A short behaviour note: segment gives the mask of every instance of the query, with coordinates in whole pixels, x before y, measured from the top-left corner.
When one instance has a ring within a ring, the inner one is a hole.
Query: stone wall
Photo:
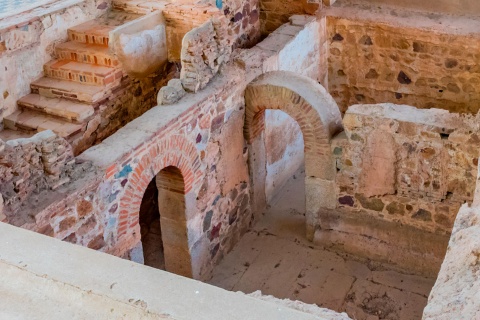
[[[475,189],[478,163],[478,149],[479,129],[474,116],[464,116],[437,109],[422,110],[408,106],[385,104],[378,105],[356,105],[349,108],[343,119],[346,137],[342,139],[336,139],[333,150],[337,163],[338,206],[367,211],[371,214],[433,232],[438,230],[449,233],[461,204],[472,201]]]
[[[451,319],[474,319],[479,317],[479,301],[477,298],[480,291],[480,281],[478,274],[480,239],[480,228],[478,222],[480,218],[478,203],[471,206],[464,204],[458,214],[449,244],[448,250],[443,263],[436,282],[429,296],[429,301],[423,312],[423,319],[429,320],[438,319],[446,320]],[[480,200],[476,197],[476,201]]]
[[[125,125],[129,122],[138,117],[157,104],[157,92],[161,87],[166,85],[169,80],[180,75],[175,64],[167,64],[160,70],[142,79],[136,79],[125,77],[122,80],[121,85],[113,89],[106,99],[95,106],[96,112],[95,116],[86,123],[78,134],[74,136],[71,142],[74,149],[74,154],[77,155],[92,146],[99,143]]]
[[[109,6],[110,0],[88,0],[86,1],[61,1],[5,19],[0,22],[0,68],[2,72],[0,78],[0,111],[0,123],[4,116],[9,114],[16,110],[16,103],[18,99],[30,92],[30,83],[43,75],[43,64],[52,59],[54,44],[67,41],[67,29],[74,26],[92,19],[106,12]]]
[[[232,50],[232,39],[231,32],[228,28],[228,20],[223,16],[210,20],[186,33],[182,41],[181,58],[182,69],[180,76],[183,88],[190,92],[196,92],[204,88],[208,83],[218,72],[221,66],[229,61]]]
[[[262,72],[275,71],[290,71],[316,80],[324,78],[327,73],[321,69],[318,63],[324,59],[322,55],[328,48],[317,41],[310,40],[322,38],[324,27],[324,19],[317,20],[315,17],[304,15],[292,15],[290,19],[289,23],[284,24],[273,32],[265,39],[250,50],[246,51],[242,51],[240,55],[236,57],[238,62],[244,65],[255,65],[256,61],[262,60],[262,64],[257,66]]]
[[[260,27],[259,14],[256,0],[248,1],[227,1],[222,5],[222,9],[219,9],[210,3],[197,4],[193,5],[189,4],[168,4],[163,11],[166,22],[168,57],[170,62],[177,62],[181,60],[181,51],[183,38],[187,32],[202,25],[211,19],[225,17],[229,23],[227,29],[231,36],[231,44],[233,48],[240,47],[249,47],[257,43],[260,37],[259,29]]]
[[[475,116],[457,114],[439,109],[424,110],[404,105],[379,104],[375,105],[353,105],[346,111],[343,121],[345,132],[333,139],[332,150],[336,163],[336,188],[337,200],[335,212],[321,211],[318,217],[318,228],[315,240],[327,246],[342,246],[343,250],[362,256],[394,264],[401,269],[434,277],[441,265],[455,217],[462,203],[473,201],[477,176],[479,128]],[[387,254],[395,249],[396,255]],[[353,244],[362,242],[361,246]]]
[[[319,3],[306,0],[297,1],[293,0],[259,0],[260,12],[260,18],[261,24],[260,28],[262,36],[266,36],[275,30],[283,24],[287,23],[291,15],[314,15],[319,7]]]
[[[207,21],[214,17],[218,17],[222,14],[217,8],[209,4],[198,5],[184,4],[173,4],[173,3],[166,6],[163,12],[166,24],[168,60],[171,62],[180,62],[181,58],[182,41],[186,33],[200,26]]]
[[[351,105],[358,103],[381,103],[386,102],[411,105],[420,108],[439,108],[461,113],[477,113],[480,101],[480,80],[478,62],[480,58],[480,40],[477,34],[468,35],[451,33],[446,28],[443,32],[429,28],[416,28],[358,19],[346,19],[339,17],[328,17],[329,58],[328,79],[329,91],[336,100],[343,112]],[[418,16],[419,21],[426,22],[429,18]],[[446,21],[446,25],[462,22]],[[390,21],[396,17],[389,17]]]
[[[249,48],[256,44],[260,39],[260,15],[259,0],[224,0],[221,9],[226,17],[230,21],[229,28],[233,32],[234,41],[233,48]]]
[[[21,225],[31,220],[22,204],[30,201],[33,207],[39,201],[38,196],[44,190],[54,190],[76,178],[76,165],[71,146],[65,140],[56,135],[51,131],[44,131],[26,139],[18,139],[5,142],[0,140],[0,192],[3,196],[4,214],[8,222],[15,225]]]

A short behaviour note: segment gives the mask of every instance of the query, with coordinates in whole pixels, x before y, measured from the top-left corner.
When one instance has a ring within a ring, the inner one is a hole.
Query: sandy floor
[[[287,298],[314,304],[341,312],[347,312],[352,319],[403,319],[407,320],[420,319],[430,291],[434,283],[434,279],[402,274],[377,265],[364,264],[350,258],[346,259],[335,253],[314,246],[305,239],[305,213],[303,174],[297,174],[282,190],[268,212],[225,258],[214,270],[214,275],[209,283],[228,290],[250,293],[257,290],[279,298]]]

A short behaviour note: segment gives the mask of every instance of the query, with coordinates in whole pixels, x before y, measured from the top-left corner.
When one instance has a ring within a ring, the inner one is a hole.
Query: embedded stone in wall
[[[180,79],[171,79],[166,86],[162,87],[159,91],[157,98],[157,105],[163,105],[174,104],[183,97],[186,93],[183,87]]]
[[[181,58],[182,68],[180,77],[184,88],[188,91],[193,92],[203,89],[219,70],[220,66],[229,60],[231,52],[231,47],[232,43],[231,34],[228,28],[228,22],[224,16],[219,18],[213,18],[199,27],[188,32],[183,39],[182,43]]]
[[[445,176],[445,169],[447,165],[448,157],[444,148],[442,141],[435,141],[423,142],[415,143],[404,143],[401,149],[401,158],[405,165],[399,168],[398,177],[399,193],[405,195],[411,195],[416,193],[438,199],[445,199],[447,192],[447,186]]]
[[[396,144],[392,136],[387,132],[376,129],[368,136],[362,164],[362,172],[360,178],[359,186],[363,192],[365,196],[369,197],[390,194],[395,194],[395,167],[396,157],[395,153],[396,149]]]
[[[124,70],[131,76],[141,78],[145,77],[158,70],[167,63],[167,52],[165,30],[164,24],[156,27],[133,34],[120,34],[118,38],[114,38],[114,42],[115,54],[121,63]]]
[[[474,196],[478,167],[478,150],[479,132],[476,116],[465,114],[457,114],[438,109],[418,109],[407,105],[378,104],[376,105],[356,105],[349,107],[343,120],[345,136],[335,138],[332,147],[337,169],[336,180],[338,191],[337,205],[346,209],[361,210],[369,214],[389,220],[400,221],[404,224],[430,231],[442,230],[449,232],[460,205],[465,202],[471,202]]]

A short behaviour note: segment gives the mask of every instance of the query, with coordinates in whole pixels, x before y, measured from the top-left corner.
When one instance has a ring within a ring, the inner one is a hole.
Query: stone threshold
[[[14,14],[10,16],[1,18],[0,21],[0,33],[14,29],[20,28],[33,22],[39,20],[44,16],[49,15],[68,8],[69,7],[85,2],[85,0],[52,0],[39,6],[21,11]]]

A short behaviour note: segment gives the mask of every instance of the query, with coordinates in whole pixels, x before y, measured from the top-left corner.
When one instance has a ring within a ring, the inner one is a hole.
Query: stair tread
[[[93,85],[89,85],[71,81],[60,79],[45,77],[43,77],[31,83],[32,90],[33,88],[44,89],[52,89],[63,93],[80,96],[72,99],[93,103],[101,99],[106,95],[107,91],[105,87]],[[39,95],[46,96],[41,91]],[[51,97],[50,93],[47,97]]]
[[[82,92],[90,95],[94,95],[103,92],[104,88],[100,86],[91,85],[83,84],[66,80],[51,78],[47,77],[43,77],[31,83],[32,87],[33,86],[45,88],[56,88],[63,91],[72,92]]]
[[[87,72],[102,77],[106,76],[118,70],[118,68],[111,67],[100,65],[95,65],[68,60],[51,60],[45,64],[45,66],[54,69],[58,69],[66,71],[75,71],[84,73]]]
[[[19,105],[36,109],[34,110],[43,111],[49,114],[81,122],[94,114],[94,109],[91,105],[58,98],[50,98],[42,96],[38,94],[28,94],[17,101]]]
[[[94,35],[99,36],[108,37],[109,32],[116,28],[115,27],[115,26],[106,25],[100,22],[95,20],[91,20],[73,27],[69,28],[69,30],[76,33],[80,33]]]
[[[75,133],[79,132],[82,128],[83,124],[76,124],[72,123],[59,119],[52,118],[46,115],[36,112],[28,110],[19,110],[5,117],[5,119],[19,125],[20,126],[29,128],[33,130],[37,130],[38,132],[46,130],[51,130],[58,134],[59,136],[63,137],[67,137]]]
[[[61,43],[57,45],[56,44],[56,49],[74,51],[78,53],[89,53],[96,52],[100,53],[104,55],[111,55],[108,46],[101,45],[97,44],[85,43],[73,41],[66,41],[68,42]]]

